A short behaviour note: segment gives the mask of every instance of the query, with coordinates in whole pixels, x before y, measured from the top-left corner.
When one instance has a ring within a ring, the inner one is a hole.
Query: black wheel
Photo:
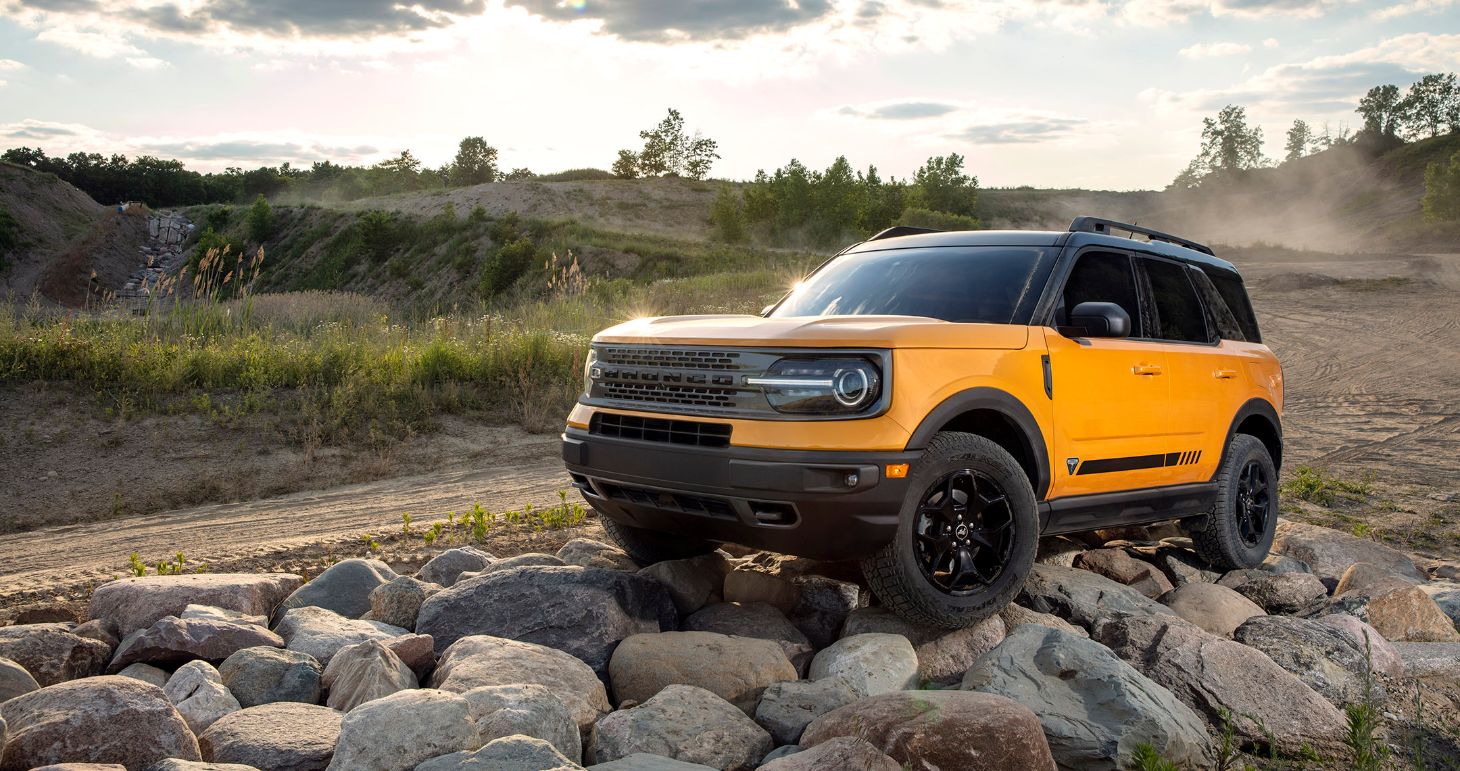
[[[1277,471],[1266,446],[1256,437],[1239,433],[1233,438],[1216,480],[1218,488],[1216,502],[1199,529],[1192,529],[1191,534],[1197,553],[1210,564],[1224,570],[1255,568],[1267,557],[1273,541],[1278,513]]]
[[[976,624],[1001,610],[1019,592],[1034,562],[1038,538],[1038,519],[1034,495],[1029,481],[1014,457],[991,440],[971,434],[949,432],[936,435],[910,477],[909,491],[902,506],[896,537],[862,565],[869,584],[882,603],[910,622],[945,628],[960,628]]]
[[[599,520],[609,538],[643,567],[662,561],[686,558],[706,554],[716,549],[716,544],[706,540],[669,534],[621,524],[600,513]]]

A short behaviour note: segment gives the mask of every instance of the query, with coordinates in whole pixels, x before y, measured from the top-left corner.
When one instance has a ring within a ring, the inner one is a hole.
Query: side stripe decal
[[[1202,453],[1199,449],[1186,451],[1149,455],[1087,460],[1081,463],[1073,473],[1077,475],[1098,474],[1195,464],[1199,461]]]

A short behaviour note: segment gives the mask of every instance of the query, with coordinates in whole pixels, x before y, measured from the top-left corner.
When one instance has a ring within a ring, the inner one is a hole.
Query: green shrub
[[[556,173],[536,175],[532,178],[537,181],[557,182],[610,180],[616,178],[614,174],[605,170],[594,168],[582,168],[578,169],[571,169]]]
[[[948,213],[922,208],[911,208],[905,209],[894,224],[901,225],[951,231],[966,230],[975,230],[981,227],[980,221],[975,217]]]
[[[1424,176],[1425,190],[1422,205],[1426,218],[1432,221],[1453,221],[1460,220],[1460,152],[1457,152],[1448,159],[1448,164],[1441,162],[1431,163],[1427,168]]]
[[[398,225],[398,218],[395,214],[379,210],[369,210],[358,217],[356,226],[359,231],[361,246],[365,253],[377,262],[386,259],[402,240],[402,230]]]
[[[503,244],[495,249],[484,264],[480,281],[480,288],[483,296],[489,298],[508,289],[522,277],[536,261],[538,253],[533,242],[525,236]]]
[[[248,239],[255,244],[262,244],[273,235],[274,227],[274,217],[271,207],[263,195],[258,195],[246,215],[246,223]]]
[[[1353,498],[1361,498],[1372,494],[1373,488],[1367,481],[1359,482],[1337,478],[1322,470],[1307,466],[1298,466],[1293,478],[1281,485],[1280,490],[1281,494],[1325,506],[1332,506],[1340,497]]]
[[[710,217],[716,238],[727,243],[739,243],[746,239],[746,220],[741,196],[729,183],[722,183],[712,205]]]
[[[7,210],[0,207],[0,272],[5,269],[7,265],[6,254],[20,245],[21,239],[19,221]]]

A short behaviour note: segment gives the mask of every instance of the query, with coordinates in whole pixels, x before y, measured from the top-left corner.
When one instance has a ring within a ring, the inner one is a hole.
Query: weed
[[[1179,771],[1178,766],[1174,763],[1160,757],[1153,745],[1144,742],[1137,745],[1132,756],[1138,771]]]
[[[1389,748],[1375,736],[1381,714],[1373,698],[1372,644],[1365,633],[1365,668],[1363,682],[1363,693],[1361,701],[1344,707],[1347,721],[1345,742],[1353,752],[1352,768],[1358,771],[1378,771],[1382,769],[1390,753]]]
[[[129,567],[130,571],[134,577],[142,577],[146,575],[147,571],[147,567],[140,558],[138,552],[133,552],[129,557]]]
[[[1218,734],[1218,739],[1216,771],[1229,771],[1237,758],[1239,751],[1233,714],[1226,707],[1219,707],[1217,711],[1220,727]]]
[[[411,515],[408,511],[402,514],[402,535],[405,540],[409,540],[412,535],[412,520]]]
[[[1340,479],[1322,470],[1307,466],[1300,466],[1296,469],[1294,477],[1280,486],[1280,492],[1284,495],[1294,497],[1324,506],[1332,506],[1341,498],[1357,499],[1369,496],[1373,493],[1373,485],[1368,481],[1356,481]]]

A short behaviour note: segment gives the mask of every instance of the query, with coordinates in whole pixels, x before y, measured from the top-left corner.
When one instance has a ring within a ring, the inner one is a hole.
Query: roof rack
[[[1073,219],[1068,232],[1088,232],[1108,235],[1111,230],[1119,230],[1146,236],[1151,240],[1170,243],[1210,255],[1215,256],[1211,248],[1203,244],[1156,230],[1139,226],[1101,218],[1084,216]]]
[[[901,225],[888,228],[874,235],[866,240],[873,241],[919,234],[934,233],[943,231],[937,229]]]

